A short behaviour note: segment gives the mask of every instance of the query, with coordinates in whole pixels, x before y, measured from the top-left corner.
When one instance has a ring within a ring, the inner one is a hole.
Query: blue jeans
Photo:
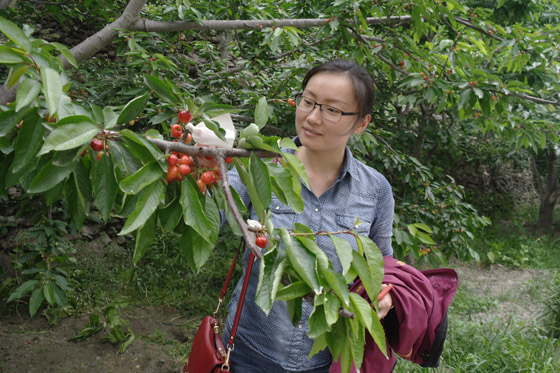
[[[286,370],[277,364],[257,353],[247,346],[238,338],[237,338],[235,342],[233,351],[231,353],[231,373],[286,373],[297,372]],[[329,373],[330,365],[312,370],[300,371],[296,371],[299,373]]]

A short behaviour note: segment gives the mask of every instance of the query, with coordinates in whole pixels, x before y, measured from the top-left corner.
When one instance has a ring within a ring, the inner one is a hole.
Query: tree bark
[[[9,8],[9,7],[14,0],[0,0],[0,9],[4,10]]]
[[[537,231],[543,233],[550,232],[554,224],[553,215],[556,203],[560,195],[560,157],[557,149],[551,149],[549,154],[547,174],[545,184],[541,186],[539,195],[540,199],[540,203],[539,214],[537,224]]]

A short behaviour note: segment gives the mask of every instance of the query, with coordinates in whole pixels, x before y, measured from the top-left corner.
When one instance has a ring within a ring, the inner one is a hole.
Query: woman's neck
[[[312,190],[318,198],[333,185],[342,167],[344,159],[345,149],[343,147],[341,152],[335,152],[331,151],[327,152],[316,152],[302,146],[297,150],[296,155],[303,164],[305,168],[310,184]]]

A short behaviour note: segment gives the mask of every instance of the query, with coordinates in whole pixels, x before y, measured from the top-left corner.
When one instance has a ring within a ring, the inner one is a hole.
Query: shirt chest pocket
[[[355,216],[348,215],[337,213],[335,217],[337,226],[341,228],[341,230],[355,230],[358,234],[368,236],[371,226],[371,222]],[[356,220],[358,221],[358,225],[356,227]]]
[[[298,215],[290,207],[283,204],[277,199],[273,198],[270,205],[270,209],[273,221],[274,227],[282,227],[291,228],[296,221]]]

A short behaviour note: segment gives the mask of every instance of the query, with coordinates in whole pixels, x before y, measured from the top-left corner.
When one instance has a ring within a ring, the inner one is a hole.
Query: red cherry
[[[185,164],[182,164],[178,166],[178,170],[179,174],[184,175],[188,175],[191,171],[191,169],[189,165]]]
[[[100,160],[102,157],[104,153],[103,151],[99,151],[96,156],[97,161],[101,161]]]
[[[173,154],[172,154],[168,156],[167,161],[169,166],[176,166],[178,163],[178,159],[177,155]]]
[[[99,151],[103,149],[103,142],[101,139],[95,138],[91,141],[90,146],[94,151]]]
[[[200,179],[199,179],[196,181],[199,189],[202,194],[205,194],[207,187],[207,185]]]
[[[257,246],[261,248],[265,248],[267,246],[268,242],[268,241],[267,237],[263,236],[257,236],[256,238],[256,242],[255,242]]]
[[[187,144],[191,142],[192,140],[192,134],[190,133],[188,133],[184,141]]]
[[[176,179],[178,174],[178,167],[176,166],[169,166],[166,176],[167,176],[167,182],[170,183]]]
[[[177,124],[173,124],[171,128],[171,133],[172,137],[176,138],[180,138],[182,135],[182,129],[181,125]]]
[[[291,98],[290,97],[287,101],[288,104],[293,107],[296,105],[295,101]]]
[[[192,158],[188,155],[183,155],[179,158],[178,162],[179,164],[183,165],[191,165],[192,163]]]
[[[225,159],[225,163],[228,164],[232,163],[233,162],[233,158],[231,157],[226,157]]]
[[[188,123],[191,121],[192,117],[192,115],[189,110],[183,110],[178,113],[178,118],[180,122],[184,123]]]
[[[208,185],[213,184],[216,180],[216,178],[214,172],[210,171],[206,171],[201,174],[200,179],[204,184]]]

